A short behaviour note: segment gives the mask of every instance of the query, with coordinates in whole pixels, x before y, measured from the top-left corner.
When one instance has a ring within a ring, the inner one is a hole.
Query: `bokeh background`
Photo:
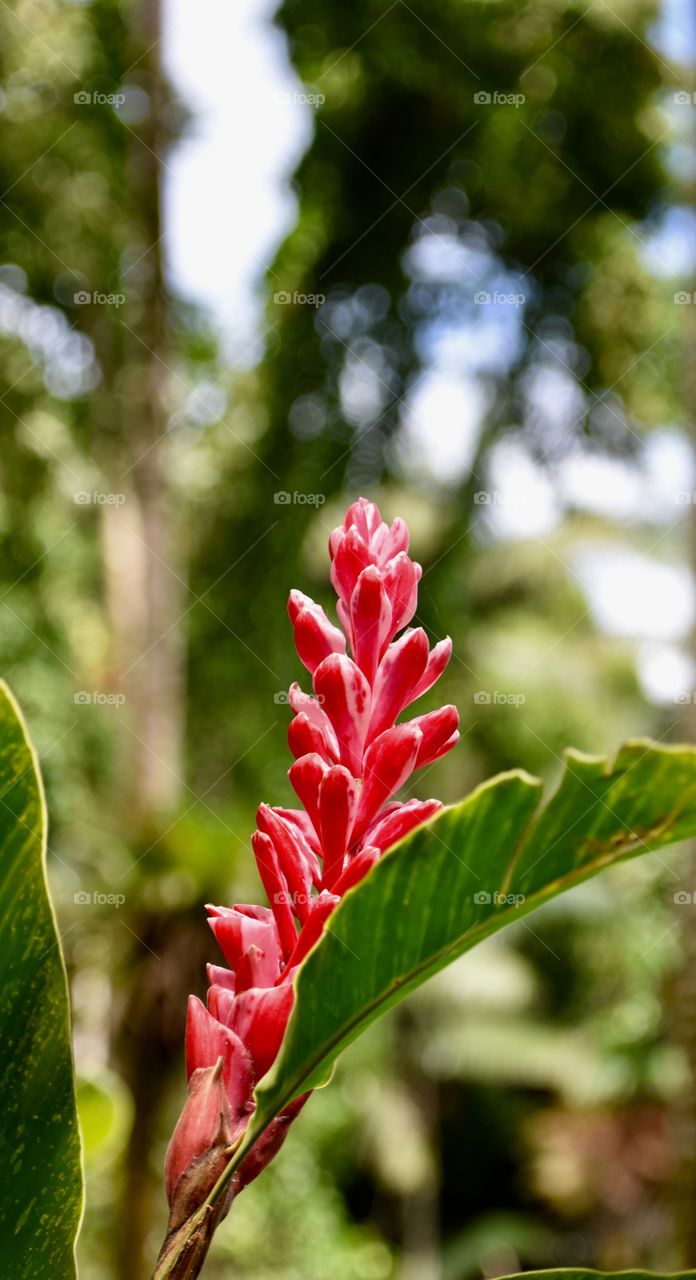
[[[683,1],[287,0],[198,0],[3,0],[0,4],[0,235],[0,658],[40,748],[51,812],[50,869],[72,989],[89,1200],[79,1251],[82,1280],[146,1280],[166,1219],[160,1167],[184,1091],[182,1039],[186,994],[204,989],[204,963],[216,956],[201,904],[255,900],[260,893],[248,847],[257,802],[288,803],[285,689],[299,674],[284,607],[292,585],[329,604],[326,540],[347,502],[363,492],[408,520],[424,571],[419,620],[435,638],[452,633],[456,652],[441,691],[462,710],[463,743],[415,789],[451,802],[492,772],[519,764],[552,780],[565,745],[610,753],[625,736],[692,737],[696,722],[694,372],[696,39]],[[316,1095],[275,1164],[246,1192],[217,1238],[207,1271],[212,1280],[467,1280],[553,1264],[674,1268],[696,1262],[696,859],[681,850],[643,858],[565,896],[458,963],[369,1031],[342,1059],[333,1086]]]

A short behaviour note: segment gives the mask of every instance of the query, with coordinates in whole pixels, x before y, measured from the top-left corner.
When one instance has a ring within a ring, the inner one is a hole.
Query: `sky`
[[[164,22],[164,63],[194,119],[187,138],[168,159],[165,201],[169,269],[176,286],[186,295],[209,306],[225,330],[229,347],[239,359],[257,334],[262,306],[260,288],[262,276],[294,219],[297,207],[288,182],[301,154],[311,140],[311,110],[297,99],[301,86],[290,67],[282,34],[268,22],[277,4],[269,0],[166,0]]]

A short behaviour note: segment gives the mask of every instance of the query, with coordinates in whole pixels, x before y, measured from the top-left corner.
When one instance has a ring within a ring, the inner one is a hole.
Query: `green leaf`
[[[360,885],[347,894],[330,919],[324,934],[299,970],[295,980],[296,1001],[279,1057],[257,1089],[257,1107],[248,1135],[222,1179],[228,1178],[269,1123],[297,1095],[324,1082],[338,1053],[375,1019],[428,978],[483,939],[560,893],[617,861],[696,835],[696,748],[660,746],[643,739],[625,744],[614,762],[568,750],[561,783],[545,807],[539,807],[543,783],[519,770],[500,775],[481,786],[460,804],[446,810],[389,850]]]
[[[614,1280],[679,1280],[696,1277],[696,1271],[686,1271],[670,1273],[657,1273],[641,1270],[630,1270],[608,1273],[584,1269],[563,1268],[551,1270],[532,1271],[500,1278],[503,1280],[557,1280]]]
[[[72,1280],[75,1276],[74,1243],[82,1208],[81,1161],[74,1092],[66,977],[45,874],[46,811],[36,755],[27,737],[21,713],[4,683],[0,682],[0,1046],[0,1229],[3,1276],[10,1280]]]

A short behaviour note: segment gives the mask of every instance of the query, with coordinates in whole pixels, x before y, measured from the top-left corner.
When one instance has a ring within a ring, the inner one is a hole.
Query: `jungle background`
[[[71,982],[89,1198],[78,1253],[82,1280],[145,1280],[164,1229],[161,1161],[184,1095],[183,1030],[187,994],[204,990],[205,962],[217,959],[202,904],[259,898],[249,843],[257,802],[288,803],[285,690],[299,674],[284,606],[293,585],[329,604],[326,538],[347,503],[363,492],[410,521],[414,553],[424,566],[419,621],[433,637],[453,635],[455,654],[440,692],[462,710],[463,743],[415,789],[451,802],[493,772],[518,765],[553,780],[566,744],[602,754],[633,734],[673,740],[694,737],[694,315],[694,36],[678,3],[460,0],[293,0],[254,8],[244,39],[269,42],[271,72],[255,97],[234,95],[240,60],[213,0],[195,6],[196,38],[215,62],[233,126],[209,162],[229,180],[222,203],[200,201],[195,169],[177,167],[207,127],[186,84],[182,7],[149,0],[13,0],[0,4],[0,367],[0,650],[3,674],[23,704],[41,755],[51,818],[50,873]],[[333,1086],[316,1094],[275,1163],[241,1199],[216,1239],[207,1274],[244,1280],[462,1280],[557,1264],[607,1267],[696,1265],[696,860],[682,850],[639,860],[567,895],[458,963],[372,1029],[341,1059]],[[261,97],[271,130],[287,139],[274,188],[259,193],[238,155],[265,145],[254,133]],[[187,286],[179,257],[188,239],[215,256],[216,300]],[[264,260],[248,230],[272,202],[281,210]],[[229,283],[232,258],[252,281],[243,298]]]

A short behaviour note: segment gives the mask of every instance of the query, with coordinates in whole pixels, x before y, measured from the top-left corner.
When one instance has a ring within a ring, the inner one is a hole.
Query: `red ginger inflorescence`
[[[178,1184],[206,1152],[227,1150],[243,1134],[253,1110],[253,1090],[277,1056],[292,1007],[294,971],[320,937],[324,924],[344,894],[367,874],[384,851],[443,807],[438,800],[396,802],[390,799],[415,771],[447,753],[459,740],[457,708],[449,705],[397,725],[398,715],[431,688],[449,661],[452,643],[448,637],[430,649],[424,629],[407,627],[415,613],[421,568],[408,557],[408,530],[400,518],[388,528],[375,505],[362,498],[350,507],[343,523],[330,536],[331,580],[338,596],[339,630],[309,597],[292,590],[288,608],[298,655],[312,676],[314,697],[293,684],[288,697],[294,714],[288,740],[295,761],[288,774],[303,809],[259,807],[252,845],[270,906],[209,907],[211,926],[228,967],[210,965],[207,1007],[191,996],[185,1040],[190,1097],[170,1144],[166,1164],[167,1193],[172,1207]],[[281,1145],[289,1123],[306,1099],[307,1095],[291,1104],[254,1147],[235,1177],[236,1192],[259,1174]]]

